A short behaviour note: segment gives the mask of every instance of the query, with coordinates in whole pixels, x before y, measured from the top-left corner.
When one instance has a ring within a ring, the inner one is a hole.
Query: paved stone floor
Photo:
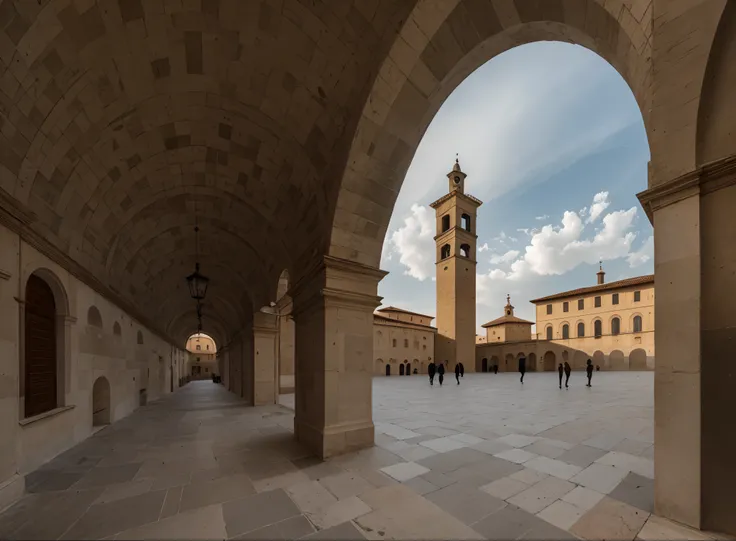
[[[0,516],[0,538],[17,539],[365,539],[635,539],[708,538],[651,516],[653,495],[652,431],[653,399],[652,373],[595,373],[593,388],[585,388],[582,375],[574,373],[570,390],[558,389],[555,374],[528,374],[523,388],[515,374],[467,374],[459,386],[449,377],[443,387],[430,387],[425,376],[383,377],[374,379],[375,447],[323,462],[310,457],[292,438],[293,411],[282,405],[250,408],[219,386],[207,381],[193,382],[170,397],[149,405],[91,437],[27,477],[27,495]]]

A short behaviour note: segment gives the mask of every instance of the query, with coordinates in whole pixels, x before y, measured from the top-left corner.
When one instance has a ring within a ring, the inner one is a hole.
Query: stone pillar
[[[253,361],[254,365],[253,390],[253,405],[276,404],[278,395],[277,360],[278,334],[277,330],[278,316],[270,309],[265,308],[254,314],[253,339]]]
[[[736,212],[736,160],[732,158],[710,164],[694,172],[638,195],[654,225],[655,241],[655,313],[658,321],[655,339],[655,513],[696,528],[736,534],[736,459],[736,365],[733,360],[736,347]]]
[[[295,436],[321,459],[373,445],[374,431],[372,414],[373,312],[382,300],[377,295],[377,284],[387,274],[378,269],[325,255],[315,266],[304,273],[291,289],[296,336],[295,349],[296,394],[295,399]]]
[[[239,357],[241,381],[240,384],[240,396],[250,405],[254,405],[254,346],[254,330],[252,324],[249,324],[241,333],[239,341]]]
[[[279,394],[294,393],[294,353],[295,325],[292,313],[293,304],[290,295],[284,295],[277,303],[276,307],[279,315],[278,322],[278,353],[277,357]]]

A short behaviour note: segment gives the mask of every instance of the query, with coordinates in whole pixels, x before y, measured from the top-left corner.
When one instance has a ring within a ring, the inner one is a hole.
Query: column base
[[[294,425],[295,438],[317,456],[324,459],[374,446],[374,426],[371,420],[357,423],[348,423],[326,427],[315,427],[295,418]]]

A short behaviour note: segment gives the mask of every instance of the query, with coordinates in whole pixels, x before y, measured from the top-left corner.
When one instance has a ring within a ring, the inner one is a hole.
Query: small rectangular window
[[[578,302],[578,310],[584,310],[584,299],[579,299]]]
[[[613,294],[612,295],[612,304],[614,305],[618,305],[619,303],[619,294],[617,293]]]
[[[594,306],[597,307],[601,307],[601,298],[600,296],[596,296],[594,300]]]
[[[563,312],[568,312],[569,310],[569,302],[565,301],[567,302],[563,302]]]
[[[392,342],[392,346],[395,347],[396,347],[397,343],[396,345],[396,339],[393,339]]]
[[[641,292],[639,291],[635,291],[634,294],[634,302],[640,302],[641,296]]]
[[[552,314],[552,304],[548,304],[546,307],[546,313],[549,314],[547,315]]]
[[[409,343],[408,339],[404,339],[404,347],[408,349]]]

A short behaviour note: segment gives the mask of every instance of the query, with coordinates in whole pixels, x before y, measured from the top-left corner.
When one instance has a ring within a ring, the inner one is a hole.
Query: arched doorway
[[[538,367],[537,366],[537,357],[535,353],[530,353],[527,358],[527,370],[536,372]]]
[[[552,351],[547,351],[544,355],[544,371],[552,371],[556,370],[556,354]]]
[[[399,375],[402,376],[405,374],[405,366],[402,362],[399,366]]]
[[[594,352],[592,361],[595,369],[599,368],[598,367],[602,370],[606,368],[606,358],[602,351],[598,350]]]
[[[105,425],[110,423],[110,386],[108,380],[104,377],[98,377],[93,385],[92,396],[92,423],[94,427]]]
[[[647,370],[647,359],[646,350],[639,348],[632,351],[629,356],[629,369],[636,371],[642,371]]]
[[[588,355],[584,352],[579,350],[574,353],[573,357],[572,368],[576,370],[585,369],[587,363]]]
[[[517,369],[516,368],[514,360],[515,359],[513,354],[507,354],[504,361],[504,365],[503,370],[505,372],[514,371]]]
[[[488,372],[488,360],[487,358],[483,358],[481,362],[481,371],[485,373]]]
[[[411,363],[407,362],[406,364],[405,371],[405,375],[407,375],[407,376],[411,374],[411,367],[412,367]]]
[[[28,418],[55,409],[58,405],[57,396],[58,372],[56,317],[56,305],[53,291],[47,282],[33,273],[28,279],[25,292],[25,315],[24,383],[24,416]]]
[[[627,368],[625,357],[622,351],[618,350],[613,350],[609,356],[609,367],[611,370],[615,370],[619,371],[623,370],[627,370],[628,366]]]
[[[385,374],[386,376],[390,376],[391,374],[391,368],[390,364],[387,363],[385,367]]]
[[[495,372],[498,369],[500,369],[499,365],[500,363],[499,358],[496,356],[492,356],[490,360],[490,370]]]

